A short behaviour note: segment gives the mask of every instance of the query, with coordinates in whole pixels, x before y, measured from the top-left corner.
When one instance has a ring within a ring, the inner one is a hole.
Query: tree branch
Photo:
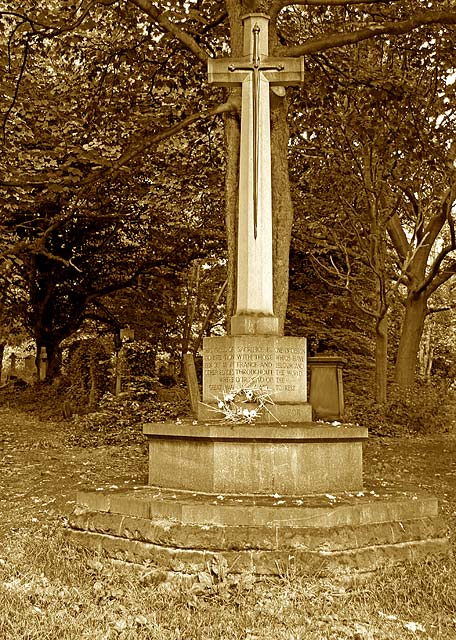
[[[410,249],[410,245],[406,235],[402,227],[398,213],[391,217],[387,224],[387,231],[393,245],[402,262],[406,260]]]
[[[428,277],[424,285],[420,289],[418,293],[426,292],[427,298],[438,289],[442,284],[446,282],[453,277],[456,273],[456,260],[452,260],[448,266],[439,272],[438,269],[432,270],[433,278]],[[440,268],[440,262],[438,266]]]
[[[136,137],[140,142],[137,146],[131,145],[133,148],[124,152],[113,164],[113,168],[121,167],[127,164],[139,154],[151,147],[168,138],[172,137],[184,129],[201,120],[225,113],[238,110],[238,103],[234,100],[228,100],[228,101],[205,111],[195,113],[188,116],[174,125],[151,136],[147,128],[143,129]],[[101,170],[106,172],[106,169]]]
[[[402,0],[295,0],[292,1],[288,0],[283,0],[279,3],[282,9],[283,7],[291,5],[316,6],[342,6],[357,5],[380,4],[390,5],[396,2],[400,2]]]
[[[63,185],[68,184],[69,188],[85,187],[94,183],[102,176],[111,174],[125,166],[146,150],[175,135],[184,129],[199,121],[229,112],[236,112],[240,106],[234,97],[226,102],[204,111],[192,114],[170,127],[151,135],[148,127],[141,129],[135,136],[135,141],[130,142],[125,151],[115,160],[106,160],[101,156],[94,161],[100,166],[92,170],[89,174],[82,178],[76,187],[74,183],[74,176],[69,176],[68,180],[52,181],[49,176],[41,179],[31,176],[27,182],[20,183],[16,182],[0,181],[0,186],[8,187],[31,188],[44,185],[51,186],[55,184]],[[60,173],[64,166],[59,169]]]
[[[23,76],[25,72],[30,41],[30,33],[27,33],[25,41],[23,57],[19,75],[16,82],[14,94],[10,105],[5,114],[2,125],[3,137],[3,144],[6,144],[6,128],[9,117],[13,109],[18,97],[20,85]]]
[[[191,35],[181,29],[166,16],[166,12],[160,12],[154,4],[149,0],[126,0],[131,4],[142,10],[145,13],[165,31],[173,35],[178,40],[200,60],[203,64],[207,64],[209,57],[208,53],[201,47]]]
[[[349,32],[339,32],[333,33],[320,37],[309,38],[304,44],[291,47],[278,46],[273,50],[273,55],[278,56],[288,56],[297,57],[327,50],[333,48],[354,44],[381,35],[401,35],[419,28],[423,26],[439,24],[453,25],[456,24],[456,11],[434,12],[429,11],[424,13],[418,14],[412,18],[406,20],[396,21],[386,21],[382,23],[377,23],[365,28]]]

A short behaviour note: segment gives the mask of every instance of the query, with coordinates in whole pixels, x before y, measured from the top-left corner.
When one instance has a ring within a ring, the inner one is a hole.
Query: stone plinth
[[[261,423],[280,425],[298,423],[306,423],[311,422],[312,407],[309,403],[299,404],[268,404],[261,411]],[[220,423],[224,421],[224,414],[218,409],[216,404],[208,404],[200,401],[197,412],[199,421],[203,423],[211,421]],[[253,410],[257,410],[257,405],[247,402],[243,402],[238,406],[243,409]]]
[[[343,425],[336,427],[320,423],[281,425],[276,423],[247,425],[215,423],[204,424],[197,421],[181,423],[157,423],[145,425],[144,431],[149,443],[149,484],[163,487],[219,493],[278,493],[288,495],[348,491],[358,491],[362,489],[362,443],[367,437],[367,428]]]
[[[343,420],[344,412],[344,399],[342,369],[345,364],[346,360],[337,356],[316,356],[309,358],[311,372],[310,400],[313,410],[314,419],[335,420]]]
[[[222,398],[228,391],[245,388],[268,389],[275,408],[271,407],[271,413],[277,412],[276,419],[280,422],[307,422],[312,420],[312,409],[307,400],[307,359],[305,338],[270,336],[245,336],[238,336],[205,338],[203,345],[203,396],[198,415],[200,420],[223,418],[222,414],[217,414],[217,400]],[[272,417],[264,412],[262,420],[269,421]]]
[[[156,487],[141,487],[134,490],[98,491],[78,493],[74,512],[69,520],[69,536],[76,543],[105,552],[113,558],[138,563],[148,561],[150,567],[165,572],[194,574],[205,570],[212,559],[225,560],[230,573],[250,572],[261,575],[280,575],[292,567],[304,571],[328,573],[371,571],[388,564],[448,553],[449,545],[445,523],[439,518],[437,500],[423,494],[383,489],[323,496],[266,496],[209,494],[166,490]]]

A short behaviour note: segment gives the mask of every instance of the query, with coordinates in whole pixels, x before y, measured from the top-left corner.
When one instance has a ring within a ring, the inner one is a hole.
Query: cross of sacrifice
[[[269,17],[264,14],[249,14],[243,18],[243,57],[238,59],[229,58],[211,59],[208,63],[208,81],[218,86],[242,86],[239,180],[239,204],[237,260],[237,291],[236,314],[232,319],[232,334],[260,333],[273,334],[278,332],[278,319],[274,317],[273,306],[272,214],[271,172],[270,115],[269,86],[299,85],[304,79],[304,69],[303,58],[277,58],[268,56],[268,33]]]

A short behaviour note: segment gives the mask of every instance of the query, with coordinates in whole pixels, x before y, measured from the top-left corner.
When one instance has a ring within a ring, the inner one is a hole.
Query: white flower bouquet
[[[274,403],[271,398],[272,390],[267,388],[257,388],[250,386],[242,387],[224,393],[221,398],[216,396],[217,408],[212,410],[217,412],[224,413],[224,421],[240,424],[246,423],[251,425],[262,416],[265,411],[273,415],[267,405],[273,405]]]

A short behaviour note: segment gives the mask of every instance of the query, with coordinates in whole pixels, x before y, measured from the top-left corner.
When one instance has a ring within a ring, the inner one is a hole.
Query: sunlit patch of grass
[[[382,570],[364,580],[349,582],[318,576],[301,576],[290,572],[277,579],[259,579],[249,575],[234,581],[222,574],[212,579],[210,569],[196,581],[165,581],[147,565],[137,567],[116,563],[90,552],[77,549],[66,541],[60,524],[15,533],[4,548],[0,550],[0,639],[5,640],[184,640],[402,640],[417,638],[440,640],[455,638],[456,566],[452,558],[413,563]]]
[[[446,558],[431,558],[418,562],[411,562],[381,570],[374,574],[364,588],[357,589],[353,596],[360,608],[372,609],[372,602],[378,611],[388,616],[413,621],[420,620],[431,638],[456,638],[456,564],[453,556]]]

